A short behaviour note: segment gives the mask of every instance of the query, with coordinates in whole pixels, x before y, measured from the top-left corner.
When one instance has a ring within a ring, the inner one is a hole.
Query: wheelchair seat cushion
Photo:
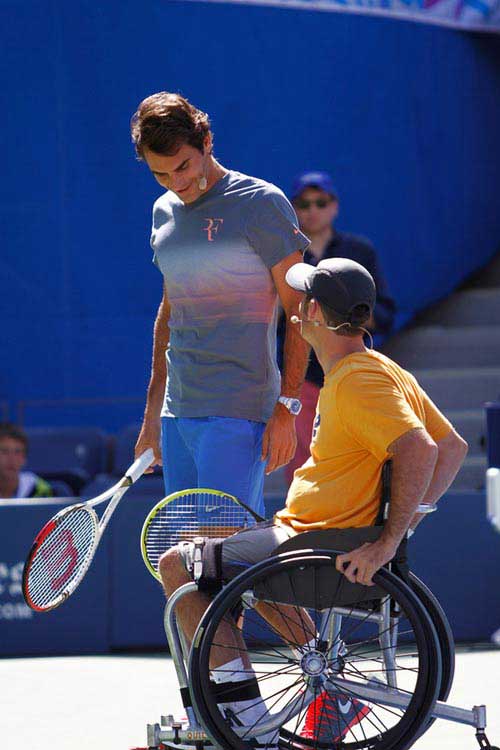
[[[263,599],[270,598],[280,602],[307,607],[325,608],[333,606],[375,605],[385,593],[376,586],[367,586],[352,583],[341,573],[325,565],[324,572],[320,569],[319,575],[312,580],[311,568],[307,568],[303,571],[296,570],[291,581],[288,574],[275,573],[255,595]],[[375,542],[382,533],[383,526],[366,527],[343,529],[328,529],[303,532],[287,540],[278,547],[273,556],[303,550],[332,550],[340,552],[348,552],[367,542]],[[406,553],[406,540],[398,548],[393,564],[394,571],[404,579],[407,568]]]
[[[371,526],[339,529],[335,528],[302,532],[288,539],[279,546],[275,554],[305,549],[311,549],[315,550],[324,549],[333,550],[341,552],[350,552],[365,543],[378,540],[383,530],[383,525]],[[393,561],[400,564],[407,563],[406,549],[407,545],[405,538],[399,546]]]

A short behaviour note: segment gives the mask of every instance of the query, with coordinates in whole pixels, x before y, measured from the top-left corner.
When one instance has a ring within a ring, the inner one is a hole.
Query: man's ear
[[[203,143],[204,151],[204,155],[213,153],[213,145],[212,134],[208,132],[204,139]]]
[[[322,310],[318,301],[313,297],[309,302],[307,309],[308,320],[312,322],[316,321],[321,323],[325,322]]]

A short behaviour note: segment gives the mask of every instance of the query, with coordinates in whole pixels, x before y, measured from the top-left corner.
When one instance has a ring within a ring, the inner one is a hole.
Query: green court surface
[[[19,750],[30,747],[34,750],[124,750],[146,746],[146,724],[158,722],[161,714],[173,713],[177,718],[182,715],[172,660],[167,655],[113,656],[96,657],[13,658],[0,660],[0,750]],[[454,686],[448,703],[469,709],[476,704],[486,703],[488,710],[488,736],[492,744],[500,744],[500,650],[458,650]],[[415,750],[475,750],[479,747],[471,727],[439,721],[414,745]]]

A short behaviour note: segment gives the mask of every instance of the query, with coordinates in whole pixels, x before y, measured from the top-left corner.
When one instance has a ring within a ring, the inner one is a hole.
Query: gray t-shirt
[[[169,324],[170,338],[167,354],[168,375],[162,416],[191,417],[221,416],[268,421],[280,392],[280,376],[276,361],[276,323],[277,295],[270,269],[292,252],[305,249],[310,241],[300,232],[294,210],[282,192],[274,185],[230,170],[225,176],[192,204],[184,204],[173,192],[167,191],[154,204],[151,244],[155,262],[163,274],[171,308]]]

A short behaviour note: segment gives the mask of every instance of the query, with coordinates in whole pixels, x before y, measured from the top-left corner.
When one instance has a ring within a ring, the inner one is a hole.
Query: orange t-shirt
[[[326,376],[324,385],[320,392],[311,442],[311,456],[302,467],[296,470],[287,496],[286,507],[276,514],[276,522],[286,524],[298,532],[316,529],[358,527],[373,524],[378,514],[381,498],[381,468],[390,455],[387,449],[396,439],[414,428],[424,428],[436,442],[445,437],[452,427],[417,382],[413,375],[379,352],[367,351],[348,355],[338,362]]]

